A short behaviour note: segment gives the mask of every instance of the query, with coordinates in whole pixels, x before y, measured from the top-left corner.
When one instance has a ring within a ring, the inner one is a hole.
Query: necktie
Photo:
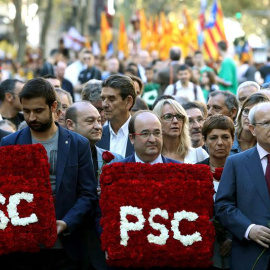
[[[267,165],[265,175],[267,185],[269,193],[270,193],[270,154],[268,154],[267,157]]]

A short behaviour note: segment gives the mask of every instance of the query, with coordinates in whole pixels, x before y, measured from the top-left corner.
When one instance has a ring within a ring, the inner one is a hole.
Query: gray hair
[[[69,102],[71,106],[73,104],[73,100],[71,94],[67,91],[61,88],[55,88],[55,90],[57,94],[61,94],[66,95],[69,101]]]
[[[256,123],[255,119],[255,115],[257,111],[257,110],[261,109],[259,108],[267,104],[270,106],[270,102],[262,102],[264,103],[260,103],[256,105],[252,108],[251,109],[249,112],[248,118],[251,125],[255,125]]]
[[[86,101],[95,102],[100,101],[101,99],[100,94],[101,96],[102,86],[102,82],[101,80],[91,79],[93,80],[89,80],[87,84],[84,87],[81,94],[81,99]]]
[[[257,90],[258,92],[260,89],[260,85],[257,83],[253,81],[246,81],[242,83],[238,86],[237,90],[237,94],[236,94],[238,101],[239,99],[239,93],[241,89],[251,86],[254,86]]]
[[[226,90],[216,90],[212,92],[211,92],[209,96],[212,97],[216,96],[220,94],[222,94],[225,98],[225,104],[228,109],[231,112],[235,107],[236,111],[237,112],[238,112],[239,108],[239,105],[238,100],[237,100],[235,95],[230,92]],[[236,118],[237,114],[236,112],[236,116],[235,116]]]

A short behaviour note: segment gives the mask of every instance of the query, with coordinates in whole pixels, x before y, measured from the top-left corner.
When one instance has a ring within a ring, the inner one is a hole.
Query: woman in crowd
[[[236,131],[234,140],[230,155],[242,152],[253,147],[256,143],[256,139],[252,134],[249,129],[249,123],[248,116],[250,109],[259,103],[269,101],[269,98],[265,95],[263,93],[257,92],[248,97],[243,104],[243,105],[237,119]]]
[[[156,115],[160,117],[162,126],[163,138],[163,143],[162,154],[167,157],[176,160],[186,163],[190,163],[194,164],[205,159],[208,155],[205,150],[200,147],[195,149],[191,147],[191,142],[189,134],[188,122],[188,118],[186,113],[182,106],[176,101],[171,99],[165,99],[159,101],[154,108],[153,111]]]
[[[204,137],[206,146],[208,147],[209,157],[203,161],[197,164],[205,164],[210,166],[210,169],[213,174],[213,180],[215,192],[217,192],[218,187],[223,168],[226,160],[229,155],[233,142],[235,129],[233,121],[229,117],[221,115],[215,115],[206,119],[206,120],[202,128],[202,133]],[[214,267],[210,269],[218,269],[220,268],[225,269],[229,269],[229,257],[231,249],[231,241],[228,237],[228,233],[219,223],[215,222],[214,223],[216,230],[216,239],[214,247],[214,254],[213,263]]]
[[[216,83],[215,78],[215,74],[213,72],[209,71],[206,71],[202,73],[201,78],[201,88],[203,92],[205,100],[207,101],[209,97],[209,93],[210,93],[216,90],[219,90],[219,88],[217,84]]]

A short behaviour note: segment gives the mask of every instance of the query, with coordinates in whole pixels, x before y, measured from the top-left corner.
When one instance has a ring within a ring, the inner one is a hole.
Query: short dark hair
[[[175,98],[173,96],[169,95],[163,95],[159,97],[158,97],[153,104],[152,108],[154,109],[154,108],[160,100],[166,99],[170,99],[175,100]]]
[[[57,77],[55,75],[51,74],[47,74],[43,76],[42,77],[42,78],[47,79],[57,79]]]
[[[52,49],[50,52],[50,56],[52,57],[58,54],[59,52],[59,50],[57,49]]]
[[[5,97],[5,94],[8,93],[14,94],[14,90],[17,82],[21,83],[25,83],[23,81],[16,79],[7,79],[3,81],[0,85],[0,100],[3,101],[4,101]]]
[[[139,110],[141,111],[137,111],[131,118],[129,122],[128,128],[129,132],[129,134],[131,134],[135,133],[135,121],[138,115],[142,113],[148,112],[151,113],[156,116],[159,120],[161,123],[159,116],[158,116],[150,110]]]
[[[226,52],[228,47],[225,41],[219,41],[217,44],[218,48],[225,52]]]
[[[170,50],[169,55],[170,55],[170,59],[173,61],[179,61],[181,57],[181,52],[180,48],[174,47],[173,46]]]
[[[148,110],[149,108],[147,104],[142,98],[138,97],[136,97],[136,100],[134,105],[131,110],[135,112],[137,111],[144,110]]]
[[[237,111],[238,113],[239,108],[239,104],[237,99],[235,95],[230,92],[226,90],[215,90],[209,94],[209,97],[213,97],[218,95],[221,94],[225,97],[225,104],[229,111],[230,111],[235,108]],[[237,117],[237,112],[236,115]]]
[[[203,54],[201,50],[196,50],[194,53],[194,55]]]
[[[123,75],[116,74],[110,76],[105,80],[102,83],[102,87],[109,87],[113,89],[118,90],[120,91],[120,95],[122,98],[122,100],[125,100],[129,95],[133,98],[133,102],[132,106],[134,105],[136,97],[135,88],[134,84],[131,78],[127,76]]]
[[[28,81],[23,87],[19,95],[20,99],[20,102],[23,98],[25,99],[40,98],[38,97],[45,98],[47,106],[51,107],[56,100],[56,93],[53,86],[46,80],[44,78],[38,77]]]
[[[214,129],[229,130],[232,137],[232,139],[234,139],[235,127],[233,122],[231,118],[220,114],[216,114],[218,115],[214,115],[207,118],[203,125],[202,130],[202,135],[203,135],[205,140],[207,139],[207,135]]]
[[[136,81],[139,85],[140,90],[141,94],[143,90],[143,86],[144,86],[142,81],[139,77],[130,75],[127,76],[129,77],[133,80],[131,81]]]
[[[189,66],[185,64],[181,65],[180,65],[177,71],[177,72],[186,70],[190,71],[190,66]]]
[[[203,109],[202,106],[201,106],[196,102],[188,102],[182,105],[182,106],[185,110],[186,111],[190,109],[199,109],[204,117],[204,113],[205,114]]]
[[[70,106],[66,111],[65,118],[65,122],[68,119],[72,120],[75,123],[77,123],[77,110],[76,106]]]

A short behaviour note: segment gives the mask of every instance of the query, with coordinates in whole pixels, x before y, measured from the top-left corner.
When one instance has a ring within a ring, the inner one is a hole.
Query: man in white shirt
[[[134,104],[136,97],[134,84],[132,80],[128,77],[123,75],[112,75],[102,82],[102,93],[101,91],[102,104],[104,111],[105,117],[108,121],[108,125],[103,128],[103,132],[101,140],[97,144],[98,147],[114,152],[122,156],[126,157],[134,152],[134,148],[130,142],[128,138],[129,137],[128,126],[130,119],[130,111]]]
[[[269,261],[270,255],[269,251],[270,237],[269,220],[270,222],[270,124],[270,102],[265,102],[257,105],[252,108],[249,113],[250,130],[257,140],[257,145],[250,149],[239,154],[228,157],[224,169],[216,197],[215,206],[216,216],[223,226],[233,234],[231,258],[231,270],[240,270],[253,269],[254,264],[259,254],[262,254],[256,265],[256,269],[264,270],[269,269]],[[265,247],[267,252],[261,253]]]
[[[180,65],[177,73],[178,79],[178,81],[174,84],[169,85],[166,89],[164,93],[164,95],[169,95],[185,100],[186,102],[190,101],[194,101],[197,100],[202,102],[205,103],[204,95],[200,86],[196,85],[190,81],[192,74],[190,68],[186,65]]]
[[[160,119],[152,112],[147,110],[143,110],[135,113],[132,117],[129,123],[129,136],[136,152],[122,161],[123,162],[137,162],[154,164],[157,163],[180,163],[180,162],[167,158],[161,155],[162,146],[163,144],[161,123]]]

